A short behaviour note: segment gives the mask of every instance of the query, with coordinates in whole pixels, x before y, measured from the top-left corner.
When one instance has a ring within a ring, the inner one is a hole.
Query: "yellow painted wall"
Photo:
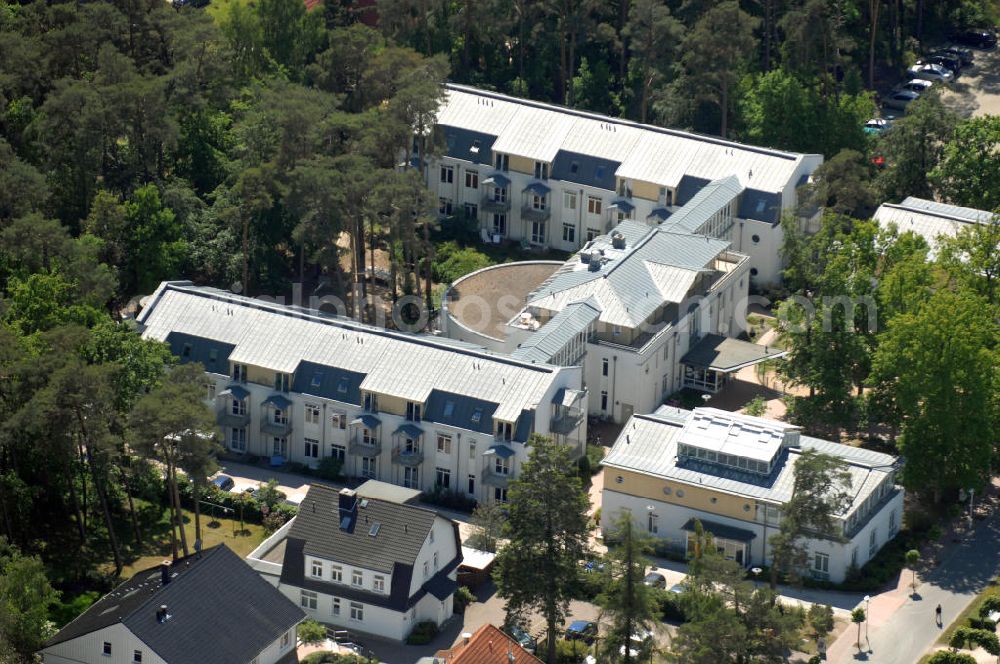
[[[398,397],[394,397],[382,394],[378,394],[377,400],[378,402],[378,411],[386,413],[401,416],[405,416],[406,412],[406,400]]]
[[[509,169],[515,171],[530,175],[534,175],[534,160],[514,155],[509,155]]]
[[[253,383],[267,386],[273,388],[275,384],[275,372],[271,370],[259,367],[248,365],[247,368],[247,380]]]
[[[632,180],[632,189],[633,197],[641,198],[655,202],[659,200],[659,190],[660,186],[656,184],[640,181]]]
[[[755,500],[748,498],[743,498],[723,493],[707,488],[663,479],[631,471],[604,467],[604,486],[619,492],[673,504],[746,521],[753,521],[755,516]],[[665,485],[671,488],[671,495],[667,496],[662,492]],[[677,498],[677,489],[683,489],[684,498]],[[618,475],[623,476],[623,482],[619,485],[615,480]],[[744,505],[749,505],[749,510],[744,510]],[[715,504],[710,500],[715,497]]]

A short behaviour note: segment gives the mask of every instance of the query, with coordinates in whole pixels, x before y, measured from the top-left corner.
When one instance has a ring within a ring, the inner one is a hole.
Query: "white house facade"
[[[439,626],[453,614],[453,596],[457,586],[457,570],[462,558],[457,524],[428,509],[381,498],[369,498],[350,489],[339,490],[313,484],[300,507],[300,511],[293,521],[258,547],[248,558],[250,565],[316,621],[401,642],[419,622],[430,621]]]
[[[818,579],[842,582],[851,567],[862,567],[901,529],[904,491],[894,483],[899,461],[893,456],[804,436],[793,425],[709,408],[697,408],[693,411],[664,407],[653,414],[634,416],[626,425],[604,463],[604,488],[602,498],[602,528],[606,533],[623,510],[631,515],[636,526],[680,552],[691,551],[695,519],[714,536],[715,545],[724,555],[748,568],[772,563],[770,539],[780,524],[782,506],[790,499],[794,480],[794,461],[807,449],[841,458],[850,477],[850,504],[837,518],[837,530],[832,537],[814,537],[808,541],[810,575]]]

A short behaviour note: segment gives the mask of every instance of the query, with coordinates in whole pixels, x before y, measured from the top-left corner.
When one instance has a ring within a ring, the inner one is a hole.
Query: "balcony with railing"
[[[262,414],[260,428],[262,433],[278,436],[288,436],[292,430],[292,426],[289,414],[286,412],[284,417],[279,419],[274,417],[274,410],[267,410]]]
[[[365,457],[372,457],[380,455],[382,451],[381,443],[376,438],[371,438],[366,443],[361,436],[357,435],[352,438],[348,446],[348,453]]]
[[[250,421],[250,414],[245,408],[242,413],[233,413],[232,401],[226,400],[216,408],[216,419],[219,425],[225,427],[235,427],[239,428],[246,427]]]
[[[551,216],[551,212],[547,205],[545,208],[537,208],[530,204],[522,205],[521,212],[522,219],[531,222],[543,222],[548,220]]]
[[[514,474],[512,470],[502,471],[498,471],[495,465],[489,464],[482,470],[482,482],[487,485],[496,487],[507,488],[510,481],[514,479]]]
[[[395,446],[392,451],[392,463],[412,467],[420,465],[424,459],[423,452],[419,446],[415,446],[408,448],[404,446]]]
[[[550,423],[550,431],[555,434],[565,435],[571,433],[577,429],[582,421],[584,416],[583,409],[574,407],[570,408],[562,407],[557,407]]]
[[[504,196],[503,199],[499,199],[493,194],[488,193],[482,197],[480,204],[480,208],[486,212],[491,213],[503,213],[508,212],[511,208],[511,203],[508,196]]]

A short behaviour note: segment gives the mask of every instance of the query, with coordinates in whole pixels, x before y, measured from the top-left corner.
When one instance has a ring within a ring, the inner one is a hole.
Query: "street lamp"
[[[763,572],[762,568],[758,567],[753,567],[750,571],[754,575],[755,585],[759,580],[759,575]]]
[[[872,652],[870,642],[868,635],[869,623],[870,616],[869,615],[869,606],[871,598],[870,595],[865,595],[863,599],[865,603],[865,634],[866,642],[869,648],[869,652]]]

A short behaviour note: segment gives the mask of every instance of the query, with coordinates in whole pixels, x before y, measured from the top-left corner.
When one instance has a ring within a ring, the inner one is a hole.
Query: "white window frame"
[[[316,610],[318,602],[318,593],[303,589],[300,589],[300,607],[311,610]]]
[[[440,170],[440,182],[443,183],[452,184],[454,181],[454,167],[449,165],[441,165]]]
[[[562,238],[564,242],[575,243],[575,234],[576,228],[575,224],[569,223],[562,223]]]
[[[363,573],[359,570],[352,570],[352,574],[351,585],[355,587],[363,587]]]
[[[341,614],[341,599],[337,597],[333,597],[332,600],[331,612],[333,616],[339,617]]]
[[[564,202],[563,207],[567,210],[576,210],[577,204],[577,196],[576,192],[564,191]]]
[[[320,421],[321,411],[319,406],[315,404],[306,404],[304,408],[305,414],[305,422],[308,424],[318,425]]]
[[[350,620],[354,622],[364,622],[364,605],[360,603],[354,602],[350,602]]]
[[[451,473],[450,469],[437,467],[435,470],[435,486],[441,487],[445,489],[450,489],[451,487],[450,481],[451,477]]]
[[[374,575],[373,579],[373,583],[372,587],[374,592],[385,593],[385,577],[381,575]]]
[[[338,565],[331,565],[331,581],[338,583],[343,583],[343,568]]]
[[[588,213],[592,215],[600,215],[603,210],[603,202],[601,198],[593,195],[588,195]]]
[[[479,176],[478,171],[469,169],[465,171],[465,187],[472,189],[478,189],[479,183]]]
[[[313,560],[310,567],[310,574],[312,578],[316,578],[323,579],[323,570],[324,566],[321,561]]]
[[[451,434],[439,433],[437,435],[437,451],[441,453],[450,455],[452,447],[452,438]]]
[[[318,440],[309,438],[304,438],[304,454],[306,458],[319,459],[319,450],[320,444]]]

